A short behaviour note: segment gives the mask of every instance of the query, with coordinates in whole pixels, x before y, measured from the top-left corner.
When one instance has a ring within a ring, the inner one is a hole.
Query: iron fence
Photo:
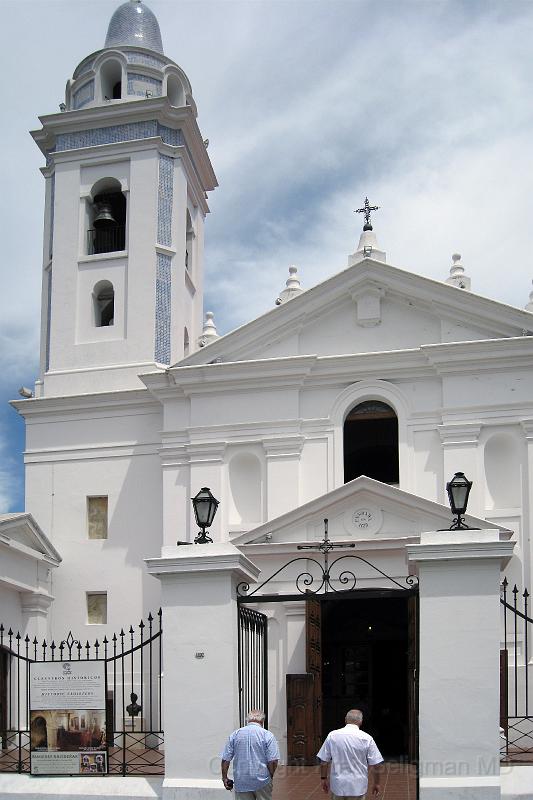
[[[501,600],[503,620],[503,648],[501,656],[501,725],[503,729],[502,748],[502,757],[506,760],[533,764],[533,698],[531,692],[533,676],[533,664],[529,664],[533,619],[530,615],[529,599],[530,595],[527,589],[520,591],[516,585],[510,590],[506,577],[501,586]]]
[[[160,609],[155,618],[150,613],[146,621],[112,636],[84,644],[71,633],[60,643],[33,640],[0,624],[0,772],[29,773],[30,769],[31,726],[30,721],[30,667],[31,663],[54,662],[93,661],[105,662],[106,686],[106,728],[105,735],[108,757],[108,773],[124,775],[164,775],[164,737],[162,719],[162,614]]]

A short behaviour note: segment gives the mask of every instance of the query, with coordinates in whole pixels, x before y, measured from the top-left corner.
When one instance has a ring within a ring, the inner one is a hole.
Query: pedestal
[[[148,572],[161,580],[162,588],[164,685],[163,700],[163,725],[165,740],[165,777],[163,787],[163,800],[207,800],[218,798],[226,800],[228,795],[220,779],[220,753],[227,737],[238,725],[239,694],[238,679],[238,631],[236,587],[240,581],[252,582],[257,579],[260,570],[230,543],[211,544],[164,548],[161,558],[146,559]]]
[[[420,599],[419,736],[420,800],[497,800],[501,797],[499,719],[500,569],[512,556],[513,542],[501,541],[499,530],[445,531],[422,533],[420,544],[407,547],[410,561],[418,565]]]

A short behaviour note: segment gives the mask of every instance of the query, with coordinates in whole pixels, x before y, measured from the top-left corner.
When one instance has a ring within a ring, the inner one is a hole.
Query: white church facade
[[[211,314],[203,314],[203,229],[217,180],[199,127],[191,86],[183,70],[164,54],[156,17],[140,2],[129,0],[114,13],[103,49],[84,58],[67,84],[62,111],[40,118],[42,127],[32,134],[44,157],[45,204],[40,372],[33,397],[12,402],[26,422],[26,512],[0,518],[0,544],[9,555],[0,584],[1,623],[41,641],[104,639],[162,607],[164,676],[161,680],[166,774],[160,793],[167,798],[213,798],[224,790],[212,769],[224,732],[236,725],[250,686],[263,682],[256,695],[268,708],[268,724],[280,742],[283,763],[306,763],[323,731],[340,725],[346,705],[361,704],[388,756],[419,761],[421,800],[493,800],[533,794],[533,765],[500,771],[500,580],[522,588],[531,585],[533,508],[533,305],[521,310],[475,294],[458,255],[442,283],[389,264],[368,216],[355,251],[320,284],[303,292],[294,268],[273,310],[226,335],[218,337]],[[244,607],[265,618],[265,659],[248,664],[239,625]],[[459,471],[473,483],[463,530],[453,531],[445,484]],[[207,486],[220,504],[209,531],[213,544],[193,544],[197,532],[191,498]],[[529,672],[522,634],[515,631],[511,679]],[[215,703],[220,719],[205,733],[206,716]],[[333,549],[302,550],[324,542],[324,519]]]

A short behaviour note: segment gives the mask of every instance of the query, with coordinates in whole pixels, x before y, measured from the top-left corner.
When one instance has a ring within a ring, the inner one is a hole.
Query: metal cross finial
[[[324,519],[324,538],[320,543],[316,544],[298,545],[297,550],[317,550],[321,552],[324,557],[323,580],[324,590],[326,594],[331,587],[331,582],[329,564],[329,553],[333,550],[339,548],[355,548],[355,543],[346,544],[342,543],[332,543],[329,538],[328,525],[328,519]]]
[[[379,210],[380,207],[376,206],[370,206],[369,201],[367,196],[364,203],[364,207],[356,209],[355,213],[363,213],[365,218],[365,224],[362,230],[372,230],[372,227],[370,219],[371,213],[372,211]]]

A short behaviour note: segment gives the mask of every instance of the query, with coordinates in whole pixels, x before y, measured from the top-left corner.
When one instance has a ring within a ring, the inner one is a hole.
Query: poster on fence
[[[57,662],[38,662],[30,664],[30,754],[32,775],[104,775],[107,771],[106,714],[106,695],[105,664],[101,661],[61,661]]]

